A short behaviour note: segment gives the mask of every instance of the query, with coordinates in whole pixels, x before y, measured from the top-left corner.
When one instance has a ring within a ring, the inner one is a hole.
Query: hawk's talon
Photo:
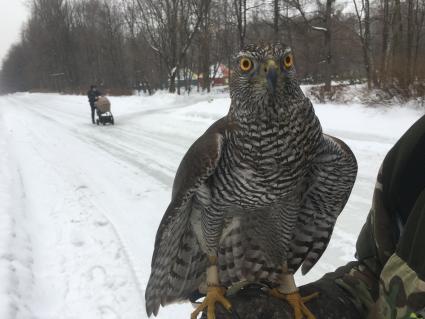
[[[316,318],[305,305],[305,303],[318,296],[320,294],[317,292],[312,294],[308,296],[302,297],[301,296],[298,291],[291,293],[287,294],[280,292],[276,287],[270,291],[271,295],[276,298],[286,300],[290,304],[294,311],[295,319],[300,319],[304,318],[311,319],[316,319]]]
[[[220,303],[228,312],[233,314],[232,309],[232,305],[224,296],[226,289],[222,287],[216,286],[211,286],[213,287],[208,287],[207,294],[204,299],[202,303],[193,311],[191,315],[191,319],[196,319],[199,314],[207,308],[207,319],[216,319],[215,312],[215,304]]]

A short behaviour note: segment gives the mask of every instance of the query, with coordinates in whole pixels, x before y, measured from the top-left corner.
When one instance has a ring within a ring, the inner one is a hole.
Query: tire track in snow
[[[99,209],[98,207],[103,207],[101,203],[90,201],[88,198],[93,197],[91,192],[90,194],[84,196],[85,200],[83,201],[90,203],[92,207],[97,207],[96,212],[102,216],[106,220],[110,226],[118,244],[121,248],[127,261],[127,265],[133,278],[134,283],[139,295],[139,300],[143,300],[143,294],[141,290],[141,286],[137,276],[131,259],[131,255],[128,250],[120,234],[114,225],[107,216],[106,211],[104,208]],[[30,144],[34,151],[41,159],[47,163],[51,160],[44,155],[50,152],[51,147],[52,146],[45,142],[45,135],[40,134],[39,130],[27,125],[26,128],[30,133],[31,138],[34,143]],[[57,175],[62,176],[64,171],[69,175],[79,176],[79,175],[75,168],[62,166],[57,168],[56,163],[51,163],[50,166],[52,170],[56,171]],[[63,181],[67,183],[71,189],[74,185],[75,179],[69,178],[64,178]],[[40,151],[40,149],[47,150],[47,153]],[[74,193],[70,196],[73,197]]]
[[[13,148],[11,143],[13,132],[7,132],[2,112],[0,109],[0,146],[2,153],[0,160],[0,268],[0,317],[7,319],[24,318],[30,316],[28,304],[29,288],[34,280],[33,269],[32,242],[26,228],[28,221],[28,217],[26,213],[25,201],[26,195],[21,173],[19,166],[15,158]],[[0,106],[4,109],[4,104]]]
[[[64,133],[63,137],[68,136],[73,139],[77,141],[75,145],[79,147],[78,143],[83,142],[87,147],[87,151],[91,148],[91,151],[99,151],[99,147],[92,141],[86,139],[87,135],[85,134],[94,134],[93,131],[89,132],[85,129],[81,130],[74,128],[81,123],[72,123],[74,124],[78,124],[73,127],[71,123],[66,123],[67,120],[66,117],[57,116],[57,117],[47,114],[43,112],[42,106],[35,108],[28,106],[19,105],[19,109],[26,115],[32,124],[29,126],[33,125],[34,133],[38,133],[39,129],[44,129],[53,133],[57,130],[60,130],[56,139],[60,143],[68,143],[71,141],[68,138],[63,141],[59,141],[62,139],[62,135]],[[145,258],[145,253],[141,254],[136,250],[141,248],[146,250],[147,247],[134,245],[134,240],[132,243],[132,238],[127,236],[127,234],[123,237],[121,232],[123,228],[122,222],[118,222],[119,227],[118,229],[113,221],[118,216],[114,216],[113,219],[109,219],[116,229],[121,239],[123,249],[127,254],[129,259],[132,264],[127,266],[132,268],[133,273],[136,273],[136,277],[140,280],[138,283],[135,281],[138,286],[138,290],[144,290],[144,286],[146,283],[146,268],[149,264],[150,257],[149,255],[149,260]],[[112,159],[117,163],[121,164],[126,163],[132,164],[131,167],[134,167],[135,162],[132,162],[135,158],[133,154],[125,154],[126,160],[120,159],[117,155],[122,155],[122,147],[126,147],[125,145],[121,145],[120,148],[114,147],[113,138],[106,136],[107,143],[112,143],[113,146],[104,145],[110,152],[103,152],[108,155],[105,159],[107,161]],[[164,151],[170,150],[170,152],[173,152],[173,147],[168,143],[162,143],[162,147],[158,148],[158,154],[146,154],[148,160],[154,163],[161,156]],[[158,172],[151,172],[154,178],[168,189],[171,184],[175,169],[173,167],[173,171],[168,177],[165,173],[162,181],[158,181]],[[143,147],[149,151],[149,146],[144,147],[146,144],[141,144],[138,138],[133,135],[134,140],[130,143],[137,151],[137,147]],[[170,315],[172,312],[173,307],[166,308],[168,309],[162,311],[163,318],[168,318],[167,313]],[[65,172],[69,171],[69,169],[60,165],[59,167]],[[105,210],[105,214],[109,215],[110,211],[110,206]],[[130,250],[126,240],[130,239],[130,243],[132,247]],[[133,267],[135,263],[131,260],[138,260],[137,267]],[[44,139],[44,136],[42,133],[39,137],[40,141]],[[153,143],[156,148],[161,143]],[[26,113],[32,114],[33,116],[31,119]],[[85,151],[85,147],[80,147],[81,151]],[[142,170],[146,173],[146,168],[142,166]],[[151,137],[149,142],[153,142],[153,138]],[[137,258],[135,258],[133,253],[136,253]],[[156,220],[149,217],[148,220]],[[69,122],[73,119],[69,117]],[[148,246],[150,247],[153,246],[153,243]],[[102,158],[102,155],[96,157]],[[144,303],[140,302],[139,301],[139,305]],[[124,136],[123,138],[125,139],[128,137]],[[96,200],[96,204],[100,202]],[[140,301],[144,299],[142,296]],[[184,318],[180,317],[177,315],[178,318]],[[93,136],[89,135],[89,138]],[[70,144],[74,144],[72,141]],[[33,144],[37,144],[37,142]],[[110,157],[108,160],[109,155]],[[149,239],[150,242],[150,236]]]
[[[73,136],[81,140],[87,144],[97,147],[103,151],[118,159],[118,163],[125,162],[141,170],[162,183],[165,186],[169,187],[172,183],[174,176],[177,167],[170,167],[167,165],[175,163],[175,161],[162,164],[158,161],[166,153],[176,154],[176,152],[169,150],[174,148],[175,144],[168,142],[163,139],[159,143],[152,138],[138,138],[133,144],[122,143],[121,140],[131,140],[133,135],[125,133],[117,138],[117,136],[112,136],[108,134],[101,136],[94,136],[92,131],[82,134],[81,130],[75,128],[66,123],[66,125],[55,118],[31,107],[26,107],[27,110],[41,118],[50,122],[63,129],[64,127],[71,132]],[[145,131],[146,135],[150,134]],[[155,148],[156,152],[152,152]]]

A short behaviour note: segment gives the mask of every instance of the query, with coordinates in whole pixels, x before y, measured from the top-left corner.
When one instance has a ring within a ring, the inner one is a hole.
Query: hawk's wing
[[[305,274],[312,268],[319,259],[325,250],[328,244],[337,218],[343,209],[350,195],[357,173],[357,163],[354,155],[346,144],[337,138],[324,134],[323,144],[319,149],[319,153],[312,165],[312,169],[307,179],[306,188],[304,194],[303,203],[294,232],[289,255],[288,262],[289,268],[295,272],[302,264],[302,273]]]
[[[185,155],[177,171],[173,186],[172,199],[164,215],[157,231],[151,267],[151,274],[145,294],[147,313],[156,315],[160,305],[164,305],[170,302],[186,299],[195,288],[206,269],[206,259],[199,246],[190,226],[189,220],[191,212],[193,196],[198,189],[213,173],[220,159],[224,140],[224,131],[231,129],[226,117],[214,123],[189,149]]]

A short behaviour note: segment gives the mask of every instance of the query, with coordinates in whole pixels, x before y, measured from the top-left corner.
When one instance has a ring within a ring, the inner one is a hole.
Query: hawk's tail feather
[[[218,263],[219,261],[219,272],[221,284],[228,286],[241,281],[258,281],[262,280],[271,281],[281,272],[280,268],[272,263],[264,253],[259,246],[254,244],[254,241],[247,237],[247,235],[242,233],[237,223],[235,223],[233,228],[222,240],[220,244]]]
[[[219,271],[220,275],[219,276],[221,284],[222,284],[228,287],[229,283],[237,281],[238,277],[236,273],[236,264],[240,264],[240,260],[236,261],[234,257],[237,253],[235,254],[233,250],[234,248],[232,242],[233,231],[231,231],[227,237],[225,237],[221,244],[219,249],[218,256]],[[243,256],[240,257],[243,258]]]
[[[152,314],[157,315],[160,307],[173,302],[187,300],[193,291],[197,289],[205,274],[205,270],[207,266],[207,257],[202,251],[195,237],[190,225],[189,224],[175,252],[169,251],[165,254],[161,254],[161,258],[156,258],[145,294],[146,304],[146,311],[149,317]]]
[[[313,237],[313,242],[311,248],[302,265],[301,270],[303,275],[307,274],[311,269],[318,261],[324,252],[330,240],[333,229],[333,224],[329,221],[325,221],[325,225],[323,222],[318,222],[319,227],[320,231],[316,231]]]

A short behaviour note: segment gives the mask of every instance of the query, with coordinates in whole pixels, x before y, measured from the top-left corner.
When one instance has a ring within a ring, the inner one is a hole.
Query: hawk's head
[[[300,89],[295,78],[295,71],[293,55],[289,46],[279,43],[261,45],[249,44],[235,56],[232,68],[232,72],[230,82],[230,93],[232,100],[233,107],[244,108],[252,111],[257,107],[269,105],[278,102],[278,104],[285,104],[285,100],[293,99],[294,90]]]

